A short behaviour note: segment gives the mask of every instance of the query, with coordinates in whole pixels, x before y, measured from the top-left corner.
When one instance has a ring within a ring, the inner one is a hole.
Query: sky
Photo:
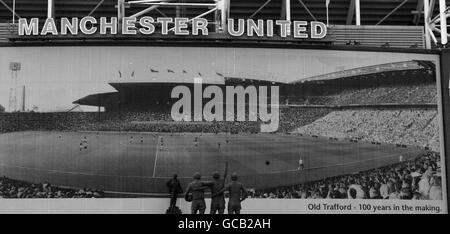
[[[173,47],[106,46],[102,47],[87,46],[81,47],[65,47],[0,47],[0,104],[7,108],[11,83],[11,72],[9,68],[9,62],[20,62],[22,68],[18,73],[18,98],[20,103],[22,86],[26,86],[26,109],[30,109],[34,105],[39,106],[39,111],[48,111],[66,109],[74,106],[71,102],[91,94],[116,91],[107,83],[112,81],[117,82],[190,82],[201,74],[205,82],[220,83],[224,81],[217,73],[222,74],[227,77],[247,78],[285,82],[295,81],[327,73],[349,69],[380,64],[418,59],[429,60],[437,59],[436,55],[342,51],[318,50],[245,48]],[[81,107],[85,110],[96,110],[88,107]]]

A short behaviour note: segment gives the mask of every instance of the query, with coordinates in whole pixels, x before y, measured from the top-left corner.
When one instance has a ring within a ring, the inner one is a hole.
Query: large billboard
[[[0,104],[4,107],[0,117],[0,177],[0,203],[6,212],[13,212],[12,205],[16,212],[129,213],[205,213],[227,212],[248,213],[447,213],[447,199],[442,96],[441,70],[440,54],[417,51],[376,51],[327,49],[283,48],[132,46],[19,46],[0,48]]]

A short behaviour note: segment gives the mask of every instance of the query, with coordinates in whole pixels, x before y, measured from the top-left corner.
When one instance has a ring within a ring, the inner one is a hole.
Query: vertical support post
[[[291,4],[290,0],[285,0],[286,8],[285,6],[286,10],[285,8],[286,14],[286,21],[291,21]]]
[[[429,5],[429,14],[428,14],[430,18],[430,23],[433,16],[435,6],[436,0],[430,0]]]
[[[284,8],[285,19],[286,21],[291,22],[291,4],[290,0],[283,0],[284,6],[285,10]],[[289,26],[287,30],[287,35],[291,35],[291,26]]]
[[[214,0],[217,9],[214,13],[214,20],[215,24],[214,25],[216,34],[217,33],[219,33],[221,29],[222,25],[221,24],[221,13],[223,10],[223,4],[221,0]]]
[[[230,0],[222,0],[222,4],[221,19],[222,22],[221,23],[223,32],[226,32],[227,30],[227,24],[229,16],[229,10]]]
[[[356,20],[356,25],[359,26],[361,25],[361,17],[360,4],[360,0],[356,0],[355,2],[355,6]]]
[[[430,31],[430,27],[429,22],[430,24],[430,18],[429,11],[430,5],[429,0],[423,0],[424,2],[424,16],[425,34],[425,43],[426,49],[431,49],[431,44]]]
[[[15,24],[15,9],[16,5],[15,2],[16,4],[15,0],[13,0],[13,16],[12,23]]]
[[[216,2],[216,6],[218,10],[220,13],[221,14],[216,17],[217,22],[216,22],[219,27],[218,32],[225,32],[227,29],[227,23],[229,16],[229,0],[219,0],[217,1]]]
[[[125,16],[125,11],[124,0],[118,0],[117,6],[118,16],[117,15],[118,22],[117,20],[118,26],[118,31],[121,32],[122,30],[122,23],[123,19]]]
[[[54,10],[54,0],[47,0],[47,18],[54,18],[55,11]]]
[[[231,8],[230,0],[223,0],[225,1],[225,5],[226,13],[227,21],[230,17],[230,11],[231,13],[230,6]]]
[[[181,17],[181,7],[180,6],[176,6],[176,17],[179,18]]]
[[[355,6],[355,0],[351,0],[349,6],[347,15],[346,24],[347,25],[351,25],[353,20],[356,7]]]
[[[440,22],[441,28],[440,26],[441,34],[441,41],[442,45],[446,45],[448,42],[447,25],[446,6],[446,1],[444,0],[439,0],[440,18]]]

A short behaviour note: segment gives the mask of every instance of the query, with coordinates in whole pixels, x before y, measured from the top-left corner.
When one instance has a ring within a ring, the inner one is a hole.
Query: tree
[[[0,104],[0,113],[1,113],[5,112],[5,108]]]

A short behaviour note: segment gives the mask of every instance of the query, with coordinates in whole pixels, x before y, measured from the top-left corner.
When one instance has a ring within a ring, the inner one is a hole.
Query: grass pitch
[[[323,138],[289,135],[259,134],[255,135],[185,134],[77,132],[35,132],[0,133],[0,176],[6,176],[15,179],[39,183],[48,182],[56,185],[79,188],[89,188],[107,191],[120,197],[158,196],[167,192],[165,184],[174,173],[178,174],[184,186],[190,181],[193,173],[200,172],[205,180],[211,180],[212,172],[217,171],[223,173],[225,162],[229,162],[229,173],[236,172],[247,187],[257,189],[296,184],[370,169],[398,162],[400,154],[407,160],[425,152],[415,147],[401,148],[390,145],[375,145],[368,143],[354,143],[347,141],[336,141]],[[88,140],[87,149],[80,150],[80,142],[85,136]],[[297,171],[299,158],[304,160],[304,170]],[[198,146],[193,142],[198,137]],[[165,147],[160,147],[162,138]]]

